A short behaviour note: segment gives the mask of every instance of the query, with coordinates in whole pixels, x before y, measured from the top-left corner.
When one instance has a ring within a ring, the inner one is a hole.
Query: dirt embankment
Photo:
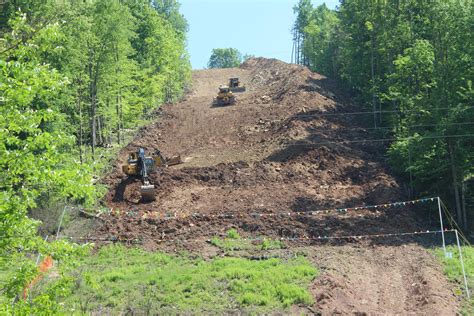
[[[139,136],[121,152],[114,171],[104,181],[110,188],[106,202],[115,211],[106,217],[98,235],[108,238],[143,240],[144,246],[151,249],[186,249],[197,252],[206,247],[204,239],[223,234],[230,228],[236,228],[245,236],[263,236],[292,238],[383,233],[418,230],[422,227],[410,208],[326,214],[289,216],[274,213],[304,212],[333,207],[356,206],[401,200],[403,195],[398,183],[389,173],[378,157],[382,149],[374,143],[351,142],[370,137],[368,132],[361,127],[357,117],[337,114],[356,110],[355,106],[339,94],[331,81],[302,67],[268,59],[250,59],[238,69],[201,70],[193,72],[193,90],[181,103],[163,106],[159,121],[141,131]],[[433,257],[419,245],[403,239],[392,243],[351,241],[337,244],[295,240],[288,243],[289,247],[305,246],[313,261],[324,270],[315,282],[313,291],[317,302],[312,312],[453,314],[457,308],[457,302]],[[159,149],[166,155],[181,154],[186,164],[161,170],[152,177],[156,187],[157,200],[147,204],[139,202],[140,181],[126,178],[119,167],[127,159],[127,153],[139,147],[152,151]],[[218,86],[235,76],[247,85],[247,92],[238,95],[238,102],[235,106],[211,107]]]

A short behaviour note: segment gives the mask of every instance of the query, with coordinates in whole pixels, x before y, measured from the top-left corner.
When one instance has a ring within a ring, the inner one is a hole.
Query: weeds
[[[456,282],[459,286],[457,293],[459,295],[463,294],[464,287],[464,283],[461,265],[459,259],[459,252],[457,246],[450,246],[446,248],[447,252],[451,254],[449,257],[445,257],[444,253],[442,249],[437,249],[435,252],[438,257],[443,264],[444,268],[444,272],[451,281]],[[463,260],[468,282],[468,286],[471,292],[471,299],[463,302],[462,314],[467,315],[474,315],[474,299],[472,296],[472,290],[474,287],[474,247],[464,246],[462,249]]]
[[[227,231],[227,237],[231,239],[239,239],[242,237],[239,234],[236,229],[231,229]]]
[[[229,229],[226,234],[226,238],[213,237],[210,241],[211,244],[225,251],[246,250],[264,250],[281,249],[285,248],[284,243],[278,240],[274,240],[266,238],[262,238],[261,240],[249,240],[241,237],[239,233],[234,229]]]
[[[132,310],[139,313],[154,314],[210,312],[223,312],[237,309],[241,311],[260,312],[283,310],[294,304],[311,304],[313,300],[307,288],[311,280],[315,278],[318,272],[306,259],[299,257],[285,261],[278,259],[255,261],[238,258],[220,258],[209,261],[198,259],[190,259],[184,256],[171,256],[166,254],[145,252],[139,249],[128,249],[122,246],[103,247],[96,255],[85,259],[79,268],[68,272],[77,279],[70,295],[64,299],[66,305],[71,312],[76,311],[87,313],[103,310],[113,313],[122,313]]]

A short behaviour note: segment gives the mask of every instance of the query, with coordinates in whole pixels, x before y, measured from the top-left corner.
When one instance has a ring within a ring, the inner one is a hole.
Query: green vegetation
[[[235,229],[231,229],[227,231],[226,238],[222,238],[215,237],[211,239],[211,244],[225,251],[252,250],[258,251],[259,250],[263,250],[280,249],[285,248],[284,243],[278,240],[274,240],[265,238],[253,240],[246,239],[241,237],[239,233]]]
[[[226,234],[228,238],[233,239],[240,239],[241,237],[237,230],[235,229],[229,229]]]
[[[0,254],[18,265],[2,294],[11,302],[21,291],[23,286],[37,274],[35,265],[31,263],[30,256],[51,254],[57,262],[66,255],[71,259],[84,248],[62,242],[46,243],[37,235],[38,221],[28,217],[29,211],[46,212],[60,203],[74,203],[93,208],[105,191],[96,182],[110,163],[110,157],[153,113],[163,102],[172,102],[180,98],[188,84],[191,70],[185,47],[187,22],[179,12],[179,5],[175,0],[163,1],[130,0],[120,1],[99,0],[87,1],[37,1],[13,0],[1,4],[0,30],[0,166],[3,172],[0,177]],[[41,297],[35,306],[46,306],[47,298]],[[39,314],[41,310],[32,310],[28,313]]]
[[[467,229],[466,210],[474,204],[473,168],[474,148],[472,138],[474,131],[474,87],[474,33],[472,27],[474,20],[474,2],[469,0],[429,1],[372,1],[354,0],[342,1],[337,10],[330,10],[324,5],[313,8],[311,0],[300,0],[294,9],[297,16],[293,27],[294,35],[295,62],[308,66],[313,70],[338,79],[350,88],[371,113],[362,121],[378,128],[372,138],[394,138],[387,151],[393,168],[411,184],[412,194],[422,196],[439,195],[457,211],[457,221]]]
[[[213,49],[210,58],[208,62],[208,68],[229,68],[238,67],[242,60],[242,55],[237,49],[233,48],[216,48],[218,49]]]
[[[449,246],[446,251],[453,255],[448,258],[446,258],[442,249],[437,249],[436,254],[444,266],[444,271],[450,280],[457,283],[459,287],[458,294],[459,295],[464,291],[465,293],[462,269],[459,258],[459,252],[457,246]],[[474,297],[472,297],[472,291],[474,288],[474,247],[466,246],[462,248],[463,260],[468,282],[468,285],[471,292],[471,299],[464,302],[462,313],[465,315],[474,315]]]
[[[231,311],[235,309],[252,312],[283,310],[294,304],[312,304],[312,298],[307,288],[318,272],[307,260],[301,257],[286,261],[275,259],[254,261],[237,258],[220,258],[209,261],[189,258],[185,256],[173,256],[162,253],[151,253],[136,248],[128,249],[120,245],[102,247],[97,254],[78,259],[75,265],[59,266],[62,276],[62,292],[54,292],[57,303],[50,302],[58,312],[72,312],[86,314],[99,311],[116,314],[131,311],[140,314],[153,314],[219,312]],[[50,293],[59,286],[56,281],[50,280],[40,284],[34,293]],[[32,302],[38,302],[37,297],[33,297]]]

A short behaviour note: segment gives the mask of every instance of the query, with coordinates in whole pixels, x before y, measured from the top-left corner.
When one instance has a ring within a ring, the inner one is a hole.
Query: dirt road
[[[344,207],[383,203],[403,199],[404,195],[397,182],[380,162],[381,144],[352,142],[370,137],[357,117],[338,114],[357,111],[357,107],[339,93],[331,81],[302,67],[265,59],[250,59],[239,69],[202,70],[193,72],[193,91],[180,103],[162,107],[159,121],[142,131],[136,139],[120,153],[115,171],[103,181],[111,187],[106,200],[114,212],[104,218],[105,224],[99,229],[100,235],[112,238],[141,240],[147,249],[177,250],[183,248],[205,255],[210,246],[204,242],[207,238],[224,235],[228,229],[235,228],[244,236],[297,237],[352,235],[412,231],[425,228],[415,213],[416,209],[407,207],[381,211],[363,210],[356,212],[287,216],[288,212],[308,212],[330,207]],[[384,242],[350,241],[331,243],[297,240],[288,242],[288,247],[303,247],[309,257],[323,272],[311,287],[317,304],[303,312],[390,314],[455,314],[459,305],[453,291],[432,254],[416,240],[406,239]],[[139,201],[139,182],[125,178],[119,170],[128,152],[142,146],[150,151],[159,149],[167,156],[181,154],[186,164],[162,170],[152,179],[157,186],[157,200],[146,204]],[[235,76],[247,85],[247,92],[238,95],[238,102],[235,106],[211,107],[218,86]]]

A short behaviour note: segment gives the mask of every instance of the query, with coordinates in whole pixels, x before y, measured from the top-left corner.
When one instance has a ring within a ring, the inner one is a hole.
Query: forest
[[[291,62],[245,54],[238,41],[260,36],[235,32],[223,38],[190,32],[193,25],[215,21],[199,0],[169,0],[0,0],[0,169],[0,315],[68,315],[267,314],[474,314],[474,252],[470,243],[474,211],[474,37],[474,4],[472,0],[421,1],[343,0],[333,10],[312,0],[298,0],[277,11],[269,3],[267,12],[277,24],[290,16],[286,44],[292,45]],[[210,58],[206,69],[192,69],[189,51],[196,55],[194,43]],[[269,31],[268,36],[257,40],[262,46],[283,35],[257,20],[244,22]],[[208,24],[211,29],[230,27],[226,25]],[[219,104],[218,97],[233,102]]]
[[[408,185],[408,192],[413,196],[425,196],[440,195],[456,212],[458,222],[467,230],[474,213],[467,211],[474,206],[474,142],[474,86],[474,36],[472,30],[474,23],[474,2],[467,0],[429,1],[368,1],[346,0],[341,2],[337,10],[328,9],[324,4],[314,7],[310,0],[300,0],[294,8],[296,18],[293,28],[293,61],[306,66],[315,71],[340,81],[342,85],[352,92],[369,113],[363,117],[368,127],[374,128],[373,139],[386,139],[387,152],[390,165]]]
[[[105,157],[109,148],[119,147],[160,104],[177,100],[182,96],[189,82],[191,69],[186,49],[187,22],[179,12],[179,5],[175,0],[163,1],[130,0],[120,1],[99,0],[95,1],[34,1],[18,0],[2,2],[2,17],[0,24],[0,166],[3,171],[0,177],[0,229],[1,233],[0,248],[3,255],[22,257],[21,253],[11,252],[18,248],[33,251],[42,247],[58,247],[66,252],[69,245],[44,243],[36,231],[39,222],[27,216],[31,209],[64,201],[93,206],[104,191],[94,183],[108,162]],[[25,269],[18,276],[22,279],[9,285],[12,294],[27,276]],[[31,269],[31,263],[17,258]]]

